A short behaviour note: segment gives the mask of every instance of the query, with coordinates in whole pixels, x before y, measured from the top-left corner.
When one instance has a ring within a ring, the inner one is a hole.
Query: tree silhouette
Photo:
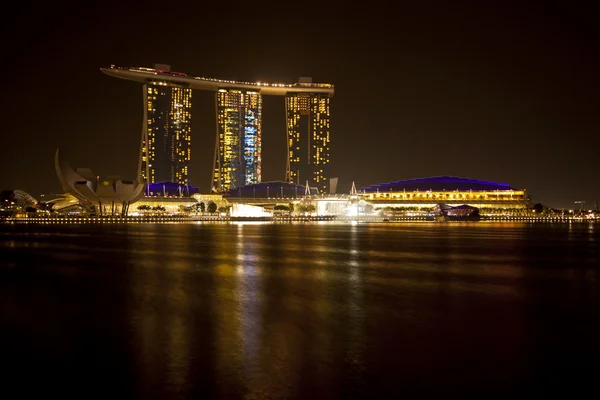
[[[210,200],[207,207],[207,211],[210,213],[215,213],[217,210],[217,206],[215,202],[211,201]]]
[[[543,212],[544,208],[544,206],[540,203],[535,203],[532,208],[535,213],[539,213]]]

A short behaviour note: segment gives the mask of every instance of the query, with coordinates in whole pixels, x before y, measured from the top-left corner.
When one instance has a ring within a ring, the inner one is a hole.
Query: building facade
[[[191,157],[191,102],[192,92],[190,88],[161,81],[154,81],[143,84],[144,102],[144,119],[141,144],[139,166],[141,179],[149,183],[169,181],[185,185],[189,185],[189,165]]]
[[[216,94],[217,132],[213,168],[212,191],[221,193],[228,192],[229,190],[261,182],[262,164],[261,144],[262,112],[262,97],[259,92],[230,89],[219,89]]]
[[[408,207],[418,207],[425,208],[443,204],[453,206],[466,205],[483,209],[526,209],[531,205],[525,190],[512,187],[508,184],[453,176],[436,176],[432,177],[396,181],[374,185],[363,188],[359,191],[360,196],[371,204],[380,207],[388,206],[397,208]]]
[[[286,181],[291,183],[302,184],[308,181],[309,186],[317,187],[322,194],[329,191],[329,187],[330,137],[330,97],[326,94],[304,93],[295,93],[286,95],[286,118],[288,155],[286,173]]]
[[[295,83],[274,83],[238,81],[192,76],[179,72],[171,71],[169,66],[156,64],[153,68],[111,66],[100,70],[109,76],[144,83],[144,121],[139,166],[141,178],[151,182],[169,181],[187,185],[190,151],[191,90],[208,90],[216,93],[217,132],[211,183],[212,192],[226,193],[232,189],[260,183],[262,178],[261,126],[262,122],[262,96],[281,96],[285,98],[287,143],[286,170],[281,172],[286,182],[315,187],[322,193],[329,192],[330,132],[330,100],[334,94],[334,85],[326,83],[314,83],[311,78],[301,78]]]

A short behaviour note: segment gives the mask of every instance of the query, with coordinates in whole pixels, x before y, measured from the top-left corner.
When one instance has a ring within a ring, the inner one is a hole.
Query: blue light
[[[148,184],[146,190],[147,196],[174,196],[179,197],[181,196],[186,197],[199,192],[198,188],[191,186],[183,184],[179,184],[175,182],[170,182],[167,181],[163,182],[156,182]]]
[[[379,190],[387,191],[394,190],[396,191],[407,190],[411,191],[416,190],[425,191],[430,190],[467,190],[471,189],[480,190],[514,190],[508,184],[453,176],[434,176],[434,177],[410,179],[408,180],[401,180],[385,183],[372,185],[359,190],[369,192]]]

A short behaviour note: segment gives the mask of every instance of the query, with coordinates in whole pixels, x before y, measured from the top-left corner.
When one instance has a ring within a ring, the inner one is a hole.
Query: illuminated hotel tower
[[[262,97],[258,92],[229,89],[219,89],[216,94],[217,132],[214,158],[212,190],[218,192],[226,192],[233,189],[261,182],[261,133],[262,111]]]
[[[148,182],[172,181],[182,184],[189,184],[188,173],[190,148],[191,90],[208,90],[216,93],[217,132],[211,187],[212,191],[223,192],[261,182],[262,162],[261,148],[262,96],[285,96],[286,106],[287,160],[285,175],[286,181],[303,185],[307,182],[312,187],[317,187],[321,193],[328,192],[330,152],[330,100],[334,94],[334,86],[327,83],[313,83],[311,78],[300,78],[299,82],[290,84],[257,82],[245,82],[193,76],[180,72],[173,72],[168,65],[155,64],[155,68],[110,66],[100,70],[107,75],[123,79],[144,83],[144,122],[139,166],[142,179],[146,178]]]
[[[143,84],[144,104],[144,118],[139,165],[141,178],[149,183],[169,181],[189,185],[190,139],[191,105],[191,89],[178,85],[161,81],[153,81]]]
[[[330,98],[328,94],[307,93],[289,94],[286,97],[288,159],[286,171],[286,181],[298,184],[308,181],[309,186],[318,188],[320,193],[328,192],[329,177],[328,166],[330,159]]]

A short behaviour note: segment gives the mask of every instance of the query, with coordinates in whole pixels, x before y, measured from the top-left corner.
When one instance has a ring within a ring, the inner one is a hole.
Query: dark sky
[[[296,2],[206,2],[148,1],[142,3],[100,2],[78,8],[47,3],[24,3],[12,13],[5,13],[2,27],[3,81],[0,174],[0,188],[25,190],[36,196],[60,191],[53,167],[54,152],[58,146],[73,167],[91,167],[98,175],[118,174],[125,178],[135,178],[142,120],[142,85],[101,74],[101,65],[150,66],[155,63],[171,64],[173,70],[200,76],[268,82],[295,82],[299,76],[312,76],[314,81],[333,83],[331,172],[340,178],[338,192],[348,192],[353,179],[358,186],[435,175],[454,175],[501,182],[527,189],[535,201],[557,207],[574,207],[574,201],[585,200],[590,207],[600,196],[600,142],[598,129],[599,45],[594,12],[582,2],[544,2],[534,7],[531,2],[476,2],[466,7],[457,2]],[[197,91],[193,93],[192,153],[191,182],[205,191],[209,187],[215,136],[214,93]],[[283,180],[285,164],[285,122],[283,97],[265,97],[263,113],[263,180]]]

